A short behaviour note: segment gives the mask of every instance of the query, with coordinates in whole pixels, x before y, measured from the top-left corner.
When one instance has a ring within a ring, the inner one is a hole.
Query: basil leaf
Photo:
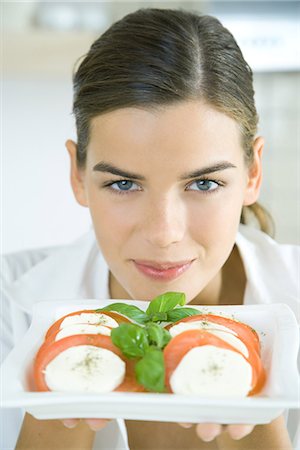
[[[183,306],[185,303],[185,295],[184,293],[176,292],[167,292],[153,299],[150,303],[146,311],[147,314],[150,315],[157,312],[167,312],[173,309],[178,305]]]
[[[135,366],[135,370],[137,381],[144,386],[147,390],[157,392],[165,392],[165,371],[163,354],[161,350],[155,349],[149,349],[145,355]]]
[[[147,334],[144,328],[134,324],[121,323],[117,328],[113,328],[111,332],[111,336],[113,344],[120,348],[124,355],[130,358],[143,357],[145,353],[149,346],[148,343]]]
[[[149,320],[149,321],[154,322],[160,322],[167,321],[167,317],[168,317],[166,312],[156,312],[158,313],[153,313],[149,315],[148,314]]]
[[[145,328],[146,332],[147,332],[149,345],[155,346],[159,349],[163,349],[167,344],[170,341],[171,337],[170,333],[157,324],[155,323],[148,323]]]
[[[167,321],[170,322],[175,322],[186,317],[192,316],[195,315],[200,315],[201,313],[202,312],[196,309],[187,307],[185,308],[181,308],[179,307],[167,312]]]
[[[130,305],[123,303],[114,303],[100,309],[95,310],[97,312],[114,311],[119,313],[135,321],[135,322],[143,324],[149,320],[149,319],[146,313],[137,307],[132,305]]]

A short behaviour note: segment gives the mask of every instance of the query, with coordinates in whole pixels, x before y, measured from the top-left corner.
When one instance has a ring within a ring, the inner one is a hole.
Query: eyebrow
[[[190,172],[184,174],[179,178],[182,180],[200,177],[204,175],[220,171],[231,168],[236,168],[236,166],[235,165],[231,163],[226,161],[222,161],[206,167]]]
[[[123,170],[109,163],[105,162],[99,162],[93,167],[93,171],[108,173],[126,178],[128,178],[141,181],[145,181],[145,177],[139,174]],[[222,161],[214,164],[212,166],[208,166],[194,171],[183,174],[180,178],[180,180],[183,180],[200,177],[207,174],[216,172],[231,168],[236,168],[236,166],[231,163],[226,161]]]
[[[105,172],[106,172],[119,176],[126,178],[134,179],[136,180],[145,181],[145,177],[141,175],[123,170],[109,163],[103,162],[101,162],[96,164],[93,168],[94,171]]]

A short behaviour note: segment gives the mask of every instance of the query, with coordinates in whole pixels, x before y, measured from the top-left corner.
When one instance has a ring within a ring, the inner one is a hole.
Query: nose
[[[186,233],[186,215],[185,208],[181,201],[173,196],[169,195],[162,198],[156,198],[147,204],[147,212],[145,213],[142,227],[144,238],[153,246],[157,248],[166,248],[181,241]]]

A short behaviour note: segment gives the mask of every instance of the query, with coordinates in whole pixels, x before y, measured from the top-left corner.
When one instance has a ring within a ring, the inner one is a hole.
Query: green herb
[[[163,349],[171,339],[171,334],[156,323],[150,322],[143,327],[139,325],[124,323],[119,325],[119,327],[112,329],[111,335],[112,341],[116,346],[120,348],[122,352],[126,357],[140,359],[135,366],[135,370],[137,381],[141,384],[148,390],[158,392],[162,392],[166,389],[164,383],[165,377],[165,373],[163,353]]]
[[[144,327],[134,324],[123,323],[117,327],[112,329],[111,334],[112,342],[119,348],[126,357],[133,358],[143,357],[146,353],[149,347],[154,347],[160,350],[164,348],[171,339],[170,333],[155,323],[149,323]]]
[[[200,315],[201,313],[200,311],[194,308],[188,307],[184,308],[178,307],[174,309],[167,312],[167,321],[170,322],[175,322],[184,318],[187,317],[195,315]]]
[[[202,314],[200,311],[193,308],[181,308],[185,303],[186,299],[184,293],[176,292],[167,292],[155,298],[150,302],[146,311],[145,312],[139,308],[135,306],[122,303],[114,303],[100,309],[97,309],[96,312],[106,313],[104,311],[112,311],[117,312],[129,318],[139,324],[144,325],[149,322],[173,322],[192,315]]]
[[[84,375],[86,376],[92,374],[95,369],[99,368],[99,361],[101,361],[102,357],[98,354],[97,349],[94,347],[86,353],[84,359],[74,364],[71,370],[74,371],[78,369],[82,370]]]
[[[154,348],[150,348],[142,359],[138,361],[135,367],[135,370],[137,381],[147,389],[150,391],[159,392],[165,392],[165,373],[164,360],[162,351]]]
[[[167,345],[171,338],[170,333],[158,324],[162,322],[174,322],[186,317],[193,315],[202,314],[199,310],[187,307],[181,307],[186,304],[185,294],[178,292],[168,292],[153,299],[149,304],[145,312],[135,306],[122,303],[114,303],[103,308],[97,310],[97,312],[114,311],[124,315],[136,322],[135,324],[131,323],[122,323],[117,328],[113,328],[111,332],[111,338],[114,345],[121,349],[122,353],[129,358],[134,358],[138,360],[135,367],[137,381],[150,391],[161,392],[165,392],[165,371],[163,353],[163,349]]]
[[[185,295],[184,293],[176,292],[167,292],[153,299],[150,303],[146,311],[146,312],[151,318],[151,315],[160,312],[167,312],[173,309],[178,305],[184,306],[186,299],[185,300]]]
[[[223,367],[219,365],[216,363],[212,363],[212,364],[208,366],[208,370],[210,373],[212,375],[216,377],[216,376],[220,375],[221,371],[222,373]]]
[[[123,303],[114,303],[100,309],[95,310],[97,312],[114,311],[119,313],[135,321],[135,322],[143,324],[150,320],[147,314],[136,306],[130,305]]]
[[[157,313],[152,313],[149,317],[149,321],[154,322],[165,322],[169,319],[168,318],[167,312],[155,312]]]
[[[145,353],[149,346],[148,340],[148,336],[146,330],[138,325],[134,324],[121,323],[117,328],[113,328],[111,332],[111,337],[113,344],[120,348],[122,352],[126,357],[131,358],[143,357]]]
[[[147,333],[148,341],[150,346],[154,346],[158,348],[159,349],[163,349],[168,343],[171,339],[171,336],[169,332],[158,325],[159,324],[149,322],[146,326],[145,329]]]

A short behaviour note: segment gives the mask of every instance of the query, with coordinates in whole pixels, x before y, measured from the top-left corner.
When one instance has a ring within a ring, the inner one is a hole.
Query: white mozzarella
[[[111,329],[107,327],[102,325],[80,324],[75,324],[64,327],[57,334],[55,338],[55,342],[56,341],[68,336],[82,334],[98,334],[105,335],[109,336],[111,333]]]
[[[89,345],[82,345],[69,348],[63,351],[46,366],[44,373],[46,383],[50,390],[66,392],[89,392],[102,393],[111,392],[121,384],[125,376],[125,363],[121,358],[109,350]]]
[[[109,316],[105,314],[99,313],[79,313],[81,314],[76,314],[71,316],[67,316],[62,322],[59,328],[63,328],[74,324],[85,324],[102,325],[107,326],[112,328],[117,327],[119,326],[118,322]]]
[[[232,334],[237,335],[234,331],[229,328],[219,324],[218,323],[210,322],[206,320],[194,320],[196,321],[181,322],[177,324],[176,324],[169,329],[171,336],[173,337],[182,332],[187,330],[194,329],[203,329],[209,331],[211,329],[229,332]]]
[[[248,358],[249,354],[248,350],[245,344],[239,339],[234,331],[229,328],[219,324],[211,322],[198,320],[198,321],[182,322],[170,328],[170,333],[172,337],[174,337],[179,334],[185,331],[197,329],[209,331],[211,333],[222,339],[244,354]]]
[[[196,394],[211,397],[245,397],[251,389],[252,375],[252,370],[251,366],[242,355],[234,351],[220,348],[210,345],[192,348],[182,359],[170,378],[170,385],[174,393],[179,394]]]

